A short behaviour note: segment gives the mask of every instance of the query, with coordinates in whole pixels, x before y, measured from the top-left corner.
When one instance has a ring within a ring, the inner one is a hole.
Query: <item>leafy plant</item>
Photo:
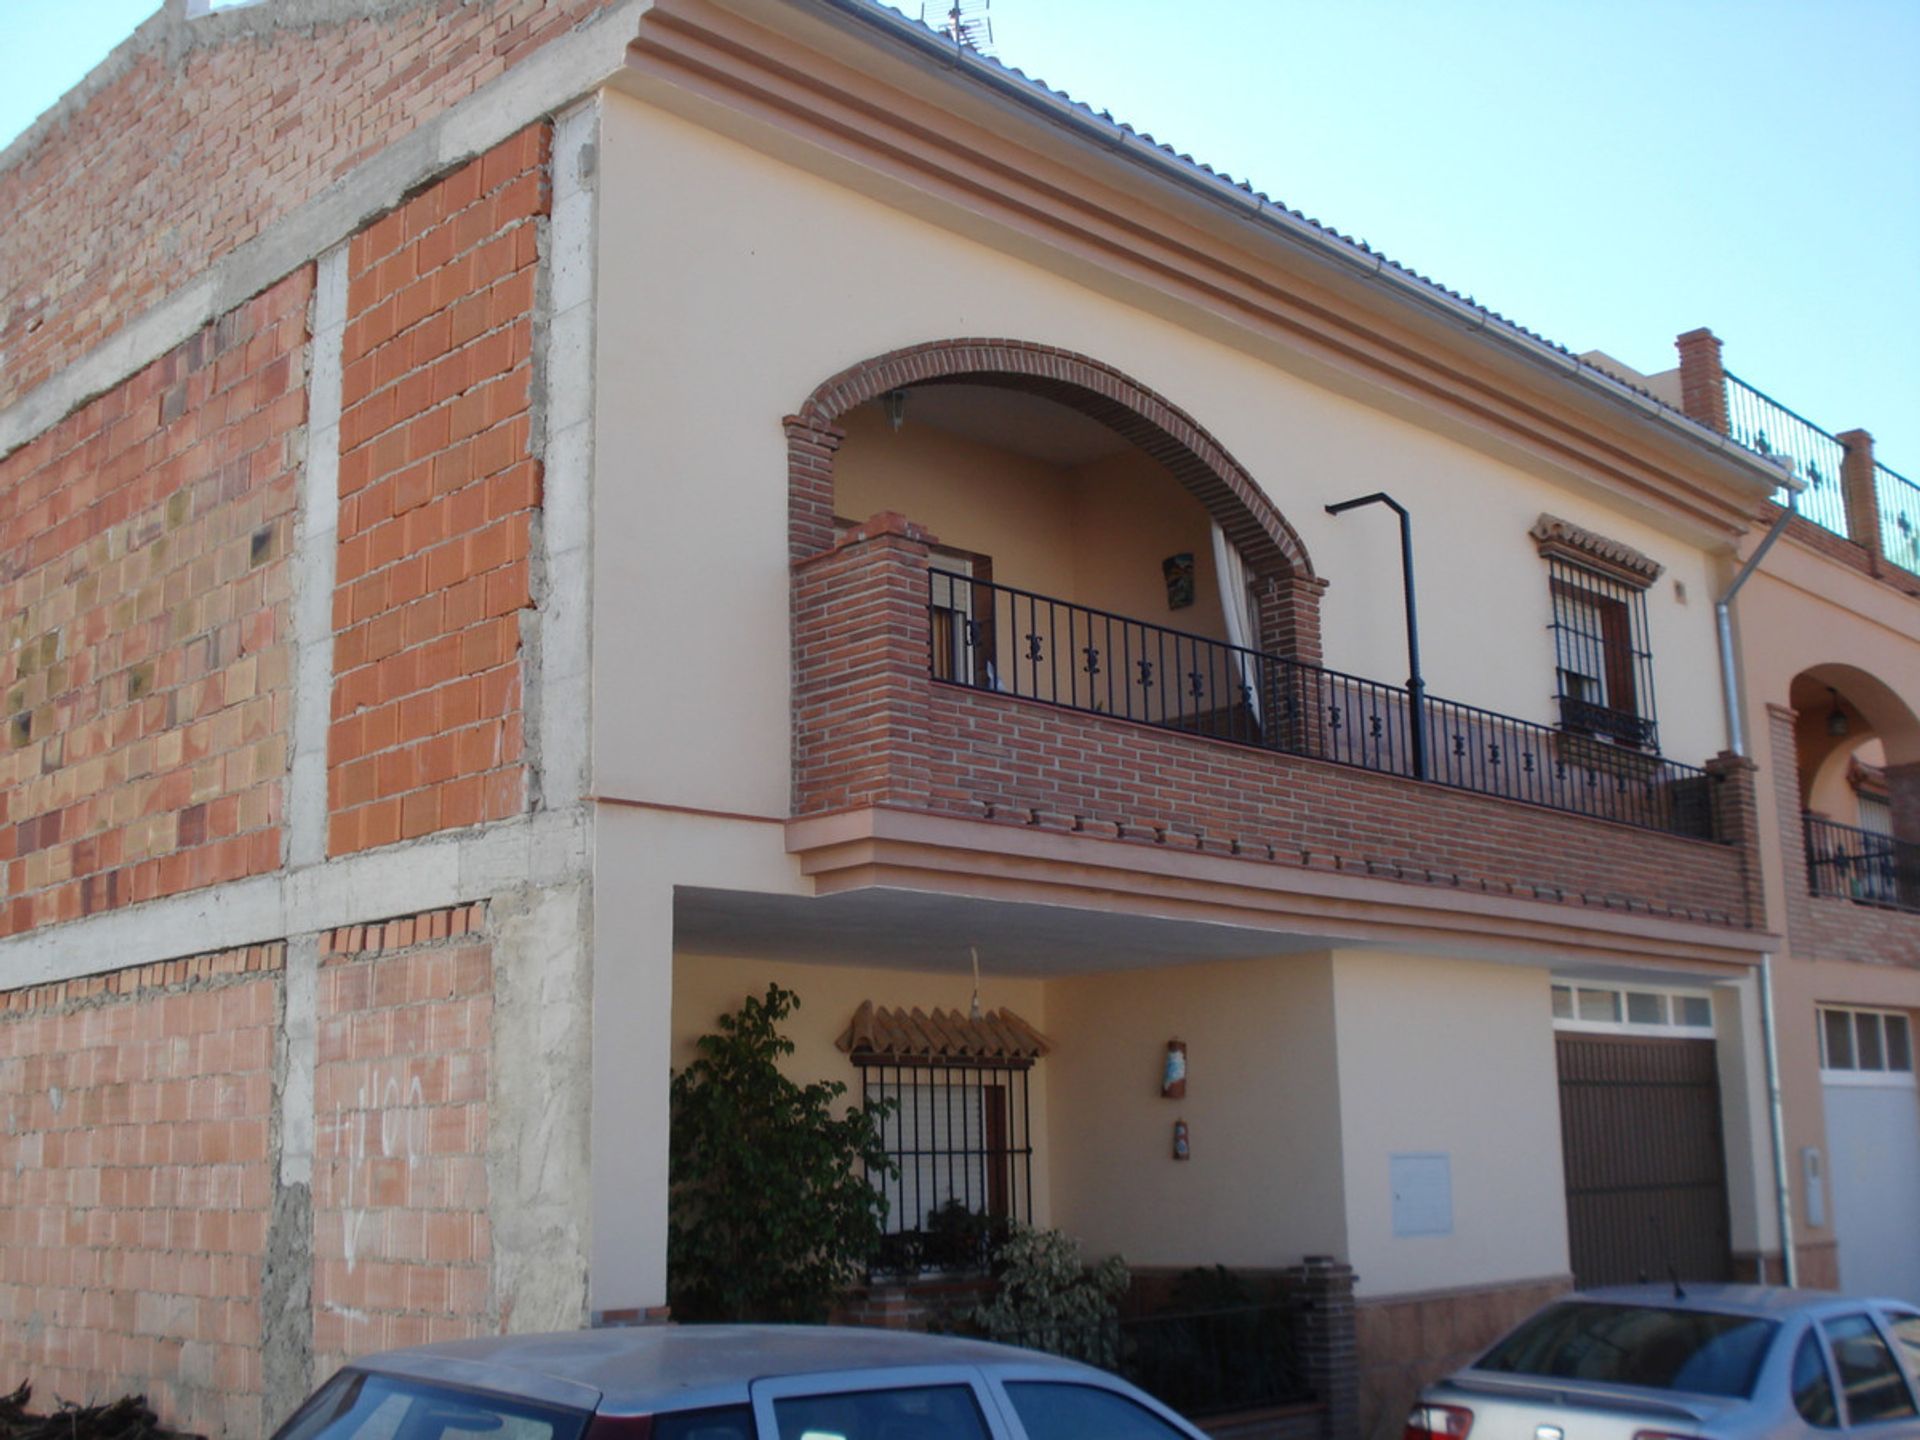
[[[992,1339],[1043,1350],[1111,1367],[1118,1359],[1118,1300],[1129,1288],[1130,1275],[1123,1258],[1111,1256],[1091,1268],[1082,1263],[1078,1242],[1059,1231],[1015,1224],[998,1244],[994,1258],[997,1288],[992,1301],[969,1312],[965,1321]]]
[[[848,1087],[838,1082],[795,1083],[780,1072],[778,1062],[795,1048],[779,1027],[801,1003],[793,992],[771,984],[763,997],[750,997],[696,1043],[700,1055],[671,1081],[668,1297],[676,1318],[691,1321],[819,1321],[879,1243],[887,1203],[866,1174],[894,1173],[877,1126],[885,1105],[835,1112]]]

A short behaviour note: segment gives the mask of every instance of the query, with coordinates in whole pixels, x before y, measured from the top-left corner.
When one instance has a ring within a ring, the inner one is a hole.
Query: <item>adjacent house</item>
[[[1656,1273],[1895,1285],[1920,1293],[1897,1183],[1920,1185],[1911,1028],[1920,997],[1920,730],[1913,489],[1850,434],[1816,476],[1775,423],[1760,444],[1711,335],[1687,335],[1669,377],[1572,354],[1268,198],[869,0],[276,0],[199,15],[173,0],[0,159],[0,685],[0,1370],[76,1399],[144,1389],[178,1425],[258,1435],[350,1354],[473,1333],[664,1319],[668,1077],[719,1015],[776,982],[799,995],[793,1073],[892,1098],[888,1237],[848,1315],[919,1324],[973,1259],[971,1221],[1030,1221],[1128,1259],[1145,1289],[1217,1265],[1303,1302],[1296,1394],[1269,1434],[1390,1435],[1410,1390],[1567,1285]],[[1730,604],[1726,672],[1715,607],[1780,518],[1781,533]]]

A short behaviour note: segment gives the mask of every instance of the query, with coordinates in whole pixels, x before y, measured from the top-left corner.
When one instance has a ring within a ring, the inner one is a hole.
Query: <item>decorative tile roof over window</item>
[[[862,1003],[836,1045],[857,1065],[983,1065],[998,1068],[1026,1068],[1050,1051],[1052,1043],[1008,1008],[985,1012],[978,1020],[938,1007],[929,1015],[916,1006],[910,1010],[878,1007],[868,1000]]]
[[[1541,555],[1556,555],[1605,572],[1624,582],[1644,589],[1658,579],[1665,568],[1650,557],[1623,543],[1603,536],[1555,516],[1543,513],[1528,533],[1538,544]]]

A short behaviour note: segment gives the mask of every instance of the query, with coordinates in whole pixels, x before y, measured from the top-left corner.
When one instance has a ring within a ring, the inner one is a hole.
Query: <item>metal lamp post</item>
[[[1409,512],[1384,491],[1325,506],[1327,513],[1336,516],[1352,509],[1378,503],[1387,506],[1398,515],[1400,528],[1409,670],[1407,686],[1412,761],[1414,778],[1422,780],[1429,778],[1427,737],[1424,722],[1424,683],[1420,667],[1414,573]]]

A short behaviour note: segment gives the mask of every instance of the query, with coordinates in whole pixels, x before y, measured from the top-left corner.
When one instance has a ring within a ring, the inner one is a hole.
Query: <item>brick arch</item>
[[[1244,468],[1186,412],[1119,371],[1089,357],[1064,350],[1011,340],[944,340],[898,350],[854,365],[822,383],[786,423],[790,444],[790,535],[796,560],[832,544],[832,457],[844,435],[835,422],[848,411],[893,389],[942,383],[998,386],[1044,397],[1098,421],[1165,466],[1206,508],[1245,557],[1250,573],[1258,579],[1320,585],[1301,539]]]

